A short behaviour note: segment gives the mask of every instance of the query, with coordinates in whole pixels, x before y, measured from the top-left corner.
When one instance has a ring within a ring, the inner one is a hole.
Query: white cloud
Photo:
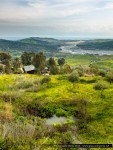
[[[113,3],[109,1],[105,0],[5,0],[1,2],[0,3],[0,24],[5,26],[1,29],[3,30],[4,27],[4,33],[6,28],[8,28],[8,26],[12,26],[16,27],[13,29],[19,28],[19,26],[23,27],[24,31],[32,33],[29,30],[30,27],[34,32],[34,28],[38,32],[55,34],[66,34],[70,35],[75,34],[96,34],[94,33],[101,34],[106,34],[110,35],[113,34],[112,29],[113,31],[113,21],[112,17],[113,13]],[[26,31],[25,29],[26,26]]]

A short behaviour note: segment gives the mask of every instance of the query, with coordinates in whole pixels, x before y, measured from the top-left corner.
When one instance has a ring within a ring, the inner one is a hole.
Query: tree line
[[[36,69],[36,73],[40,73],[43,72],[43,71],[45,67],[49,70],[51,74],[68,73],[72,72],[71,71],[71,67],[67,64],[66,63],[64,58],[58,58],[56,61],[55,58],[51,57],[47,59],[45,55],[44,56],[43,52],[36,53],[30,52],[24,52],[19,59],[18,57],[16,58],[12,58],[10,54],[4,52],[0,52],[0,73],[21,73],[21,70],[20,72],[19,68],[23,68],[25,66],[34,65]]]

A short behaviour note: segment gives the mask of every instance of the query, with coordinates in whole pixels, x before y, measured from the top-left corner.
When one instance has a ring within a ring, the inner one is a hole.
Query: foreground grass
[[[105,79],[99,76],[95,77],[81,77],[80,82],[76,83],[74,87],[67,79],[67,75],[60,75],[50,76],[51,80],[49,83],[39,84],[43,76],[33,75],[0,75],[0,122],[1,120],[0,128],[0,132],[2,147],[6,137],[9,142],[8,149],[25,149],[27,150],[37,148],[41,149],[41,144],[50,144],[67,143],[65,142],[77,143],[78,139],[82,143],[99,143],[97,144],[113,143],[113,95],[113,84],[109,85],[109,89],[105,89],[101,98],[101,92],[93,88],[94,84],[98,81],[102,81],[106,82]],[[67,117],[72,116],[78,118],[77,112],[80,112],[86,108],[85,115],[82,111],[83,115],[79,123],[75,121],[76,122],[68,122],[64,125],[48,126],[46,124],[44,118],[49,118],[55,114],[58,116],[65,116]],[[82,105],[77,102],[79,101],[83,102],[86,100],[87,104],[84,109],[84,103]],[[60,149],[62,148],[48,148],[42,149]],[[88,121],[83,118],[88,116]],[[14,147],[15,144],[18,147]]]

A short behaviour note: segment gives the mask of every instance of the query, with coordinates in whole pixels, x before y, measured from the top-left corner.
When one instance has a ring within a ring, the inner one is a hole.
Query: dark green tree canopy
[[[49,58],[48,63],[49,67],[51,67],[56,66],[56,62],[55,62],[54,58],[50,57],[52,58]]]
[[[8,53],[2,52],[0,54],[0,63],[4,64],[5,65],[9,68],[10,64],[11,57]]]
[[[58,61],[59,66],[61,66],[65,64],[65,59],[63,58],[59,58]]]
[[[40,71],[43,69],[44,69],[44,68],[46,65],[46,58],[42,52],[35,54],[34,58],[33,59],[33,63],[36,68]]]
[[[21,56],[21,60],[23,64],[24,65],[28,65],[32,64],[33,56],[34,58],[35,53],[31,52],[32,53],[24,52]]]

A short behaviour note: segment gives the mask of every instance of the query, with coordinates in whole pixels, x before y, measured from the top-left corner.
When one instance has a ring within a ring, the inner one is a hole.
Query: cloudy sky
[[[73,37],[85,38],[89,37],[94,38],[113,38],[113,0],[0,0],[0,38],[7,37],[22,37],[35,36],[48,37],[75,38]]]

